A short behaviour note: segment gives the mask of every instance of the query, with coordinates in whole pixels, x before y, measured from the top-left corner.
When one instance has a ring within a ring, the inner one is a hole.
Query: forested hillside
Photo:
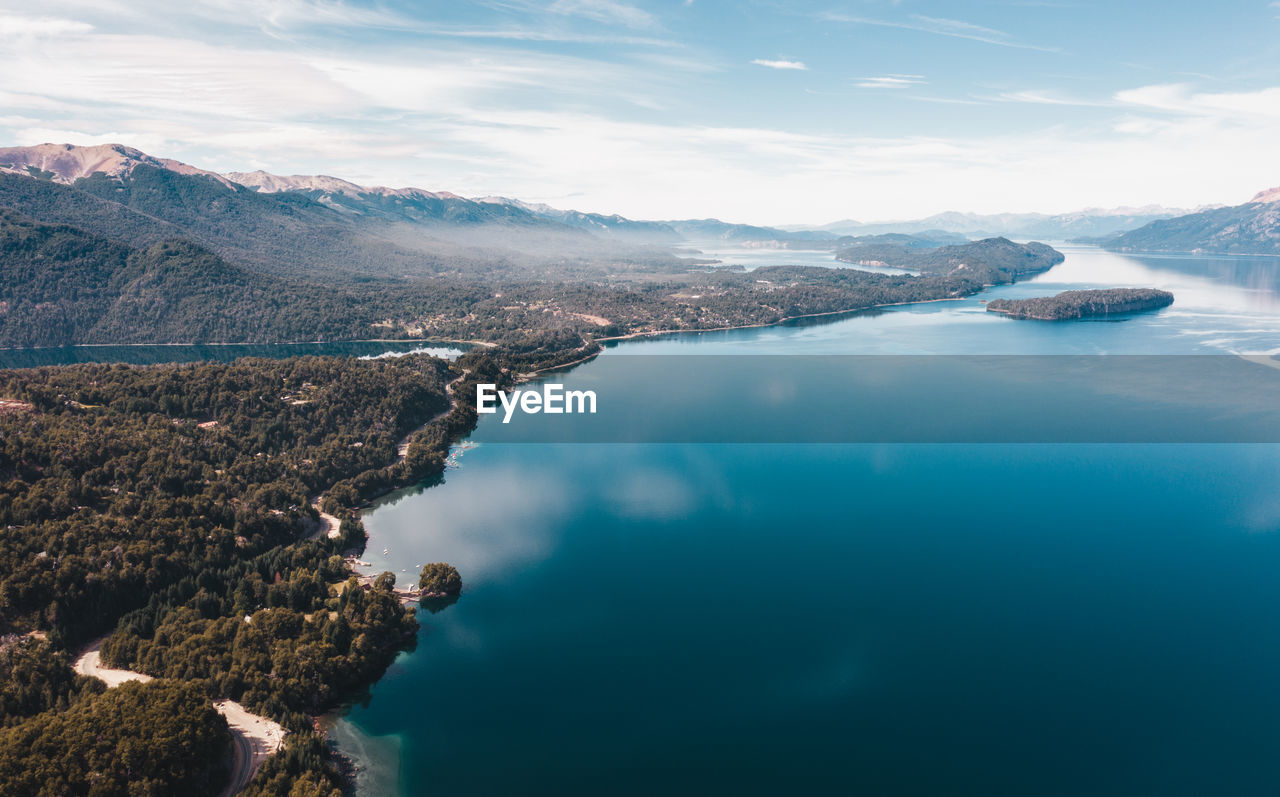
[[[1280,254],[1280,194],[1264,192],[1254,199],[1266,199],[1232,207],[1217,208],[1173,218],[1154,221],[1137,229],[1103,241],[1103,246],[1118,251],[1163,251],[1241,254]]]
[[[0,210],[0,347],[52,346],[85,343],[270,342],[371,337],[381,295],[366,290],[366,301],[355,300],[348,289],[328,289],[319,285],[292,282],[246,271],[189,242],[173,238],[138,251],[65,225],[45,225],[27,221],[10,212]]]
[[[196,686],[169,681],[129,683],[105,693],[78,700],[63,711],[51,711],[0,731],[0,785],[6,795],[189,795],[193,797],[211,797],[219,793],[227,778],[226,755],[231,739],[226,723]]]
[[[474,278],[535,269],[545,273],[596,273],[641,262],[645,268],[678,266],[678,259],[663,250],[633,249],[598,239],[582,230],[508,206],[414,194],[328,194],[316,191],[286,191],[266,193],[199,174],[184,174],[142,163],[121,177],[96,173],[68,185],[0,172],[0,205],[43,223],[71,225],[112,241],[138,248],[171,238],[184,238],[209,249],[228,261],[258,273],[334,284],[374,279],[402,281],[444,276]]]
[[[353,220],[305,196],[292,193],[263,195],[244,187],[230,187],[205,176],[182,174],[141,164],[126,177],[114,178],[99,174],[78,180],[73,187],[0,173],[0,207],[8,207],[40,222],[69,224],[113,241],[139,246],[179,236],[202,245],[231,260],[267,274],[347,279],[360,275],[432,274],[458,267],[473,269],[481,262],[441,243],[443,257],[422,251],[410,251],[359,229]]]
[[[1045,246],[1015,244],[1002,240],[928,250],[878,246],[854,249],[857,257],[890,257],[929,272],[920,278],[816,267],[766,267],[747,274],[717,271],[569,279],[533,278],[512,273],[498,278],[383,280],[329,284],[311,280],[293,280],[250,271],[182,239],[169,239],[139,250],[63,225],[45,225],[0,211],[0,346],[16,347],[100,343],[246,342],[257,343],[384,338],[477,339],[511,344],[544,331],[564,331],[581,339],[668,330],[689,330],[772,323],[794,316],[859,309],[881,304],[955,297],[976,292],[985,282],[1000,282],[1053,265],[1062,256]]]
[[[341,785],[340,775],[311,729],[311,718],[372,682],[413,635],[417,624],[392,592],[390,573],[366,590],[357,586],[339,552],[363,544],[363,528],[348,515],[338,539],[305,540],[315,523],[309,498],[344,480],[359,487],[344,493],[354,503],[376,490],[440,473],[446,448],[470,415],[444,418],[412,442],[408,459],[393,466],[402,437],[449,407],[443,386],[452,376],[445,361],[415,355],[383,360],[307,358],[143,367],[92,365],[0,372],[0,544],[0,728],[0,794],[32,794],[31,783],[58,783],[58,793],[91,793],[85,779],[105,778],[93,793],[156,793],[213,793],[221,782],[214,772],[226,756],[226,725],[206,699],[230,698],[289,727],[289,746],[261,771],[254,794],[329,794]],[[107,662],[175,680],[110,689],[70,673],[67,653],[112,628],[117,629],[102,651]],[[149,760],[133,760],[131,751],[145,751]]]
[[[926,274],[977,280],[985,284],[1003,284],[1047,269],[1063,261],[1063,255],[1047,245],[1039,243],[1018,244],[1000,237],[966,243],[931,247],[869,240],[838,250],[837,259],[855,263],[874,263],[917,271]]]

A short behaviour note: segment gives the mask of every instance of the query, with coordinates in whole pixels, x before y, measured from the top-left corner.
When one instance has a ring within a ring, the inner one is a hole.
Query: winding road
[[[340,537],[340,520],[333,515],[326,512],[321,508],[322,496],[317,496],[312,501],[312,506],[317,510],[320,520],[319,528],[307,538],[311,540],[317,540],[323,537],[334,539]]]
[[[397,448],[397,463],[404,461],[407,457],[411,438],[418,432],[431,424],[448,416],[457,407],[457,398],[454,394],[453,387],[472,372],[468,369],[463,369],[461,374],[445,385],[445,391],[449,398],[449,408],[437,414],[427,421],[404,436],[399,442]]]
[[[213,705],[226,719],[233,738],[233,762],[231,778],[219,797],[231,797],[245,788],[265,760],[282,746],[286,730],[273,720],[251,713],[238,703],[228,700],[217,700]],[[73,662],[73,670],[82,675],[98,678],[112,688],[131,681],[147,682],[153,680],[151,676],[138,672],[111,668],[102,666],[100,651],[106,636],[90,644]],[[398,462],[407,458],[410,440],[420,429],[449,415],[458,404],[452,388],[471,372],[465,369],[462,374],[445,385],[450,401],[449,407],[406,435],[398,444]],[[322,495],[312,500],[320,518],[319,528],[308,537],[316,540],[322,537],[337,538],[340,533],[340,519],[320,509]]]
[[[286,731],[281,725],[267,718],[250,713],[238,703],[228,700],[214,701],[214,708],[226,718],[233,738],[233,761],[231,778],[219,797],[231,797],[245,788],[264,761],[282,746]],[[100,652],[105,637],[89,645],[73,663],[73,670],[79,674],[97,678],[113,688],[130,681],[146,682],[153,680],[151,676],[139,672],[102,667]]]

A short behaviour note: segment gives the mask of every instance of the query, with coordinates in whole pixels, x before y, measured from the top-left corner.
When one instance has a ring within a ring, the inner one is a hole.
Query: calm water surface
[[[456,563],[467,585],[461,600],[434,615],[423,610],[420,641],[335,728],[335,739],[365,762],[359,784],[364,794],[1083,794],[1274,794],[1280,784],[1280,450],[1271,445],[483,445],[463,453],[442,486],[392,495],[364,518],[372,538],[365,558],[409,581],[423,561]],[[1280,352],[1280,264],[1275,260],[1123,257],[1073,248],[1066,262],[1036,279],[965,300],[853,315],[834,322],[661,338],[618,345],[604,357],[662,353],[712,354],[1179,353]],[[1017,321],[985,313],[981,300],[1114,285],[1167,286],[1178,298],[1168,310],[1111,321],[1055,324]]]
[[[719,261],[722,266],[739,266],[748,272],[769,265],[794,265],[852,269],[887,274],[902,274],[913,273],[907,270],[888,267],[864,266],[837,260],[833,249],[779,249],[764,247],[749,247],[721,240],[687,242],[680,247],[688,256]]]

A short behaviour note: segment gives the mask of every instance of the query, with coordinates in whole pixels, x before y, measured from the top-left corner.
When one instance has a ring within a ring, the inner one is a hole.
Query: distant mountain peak
[[[1250,203],[1269,203],[1280,202],[1280,187],[1276,187],[1262,191],[1255,195],[1250,201]]]
[[[139,165],[146,165],[186,175],[204,175],[229,186],[230,182],[223,176],[171,159],[153,157],[134,148],[118,144],[105,144],[89,146],[46,143],[35,146],[0,148],[0,172],[50,179],[55,183],[69,184],[99,172],[109,177],[120,177],[128,175]]]
[[[280,176],[260,170],[249,172],[227,172],[223,176],[235,183],[266,193],[275,193],[283,191],[301,190],[305,191],[316,190],[328,193],[345,193],[353,195],[365,193],[367,189],[342,179],[325,175],[306,176],[302,175]]]
[[[544,203],[533,203],[509,197],[493,195],[473,198],[473,201],[485,204],[492,204],[516,207],[538,214],[551,214],[563,212],[558,209]]]
[[[450,192],[434,192],[416,188],[405,188],[395,189],[379,186],[363,186],[335,177],[324,175],[299,175],[281,176],[258,170],[251,172],[230,172],[221,176],[233,182],[264,193],[276,193],[290,191],[316,191],[326,194],[341,194],[356,198],[367,195],[388,196],[397,196],[409,198],[464,199]]]
[[[1151,223],[1106,241],[1106,247],[1119,251],[1165,251],[1268,255],[1280,254],[1280,187],[1260,192],[1243,205],[1228,207],[1214,207],[1183,216]]]

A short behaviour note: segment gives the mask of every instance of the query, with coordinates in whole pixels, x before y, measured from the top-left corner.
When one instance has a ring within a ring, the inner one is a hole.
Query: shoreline
[[[850,314],[882,308],[956,301],[962,301],[970,297],[945,297],[941,298],[875,304],[864,307],[787,316],[777,321],[699,329],[662,330],[629,333],[625,335],[596,338],[596,342],[613,341],[621,341],[645,337],[652,337],[675,334],[690,334],[774,327],[795,320]]]
[[[416,344],[425,346],[453,344],[497,348],[499,344],[486,340],[438,338],[424,339],[402,338],[394,339],[374,338],[366,339],[272,342],[259,343],[243,342],[176,342],[154,343],[80,343],[51,346],[21,347],[0,347],[0,352],[32,352],[68,349],[190,347],[235,347],[264,346],[268,347],[337,345],[352,344]],[[945,297],[941,298],[875,304],[862,307],[795,315],[768,322],[692,329],[650,330],[629,333],[622,335],[594,338],[594,342],[610,342],[665,335],[702,333],[773,327],[797,320],[855,313],[882,308],[951,301],[962,301],[968,297]],[[565,364],[545,367],[529,373],[540,373],[546,370],[565,367],[587,361],[591,356]],[[993,286],[984,284],[985,289]]]
[[[944,297],[944,298],[875,304],[865,307],[789,316],[775,321],[761,323],[698,329],[655,330],[629,333],[625,335],[594,338],[595,343],[624,341],[650,337],[685,334],[695,334],[775,327],[796,320],[851,314],[883,308],[954,301],[962,301],[970,297]],[[572,367],[589,361],[599,356],[603,350],[603,346],[600,350],[568,363],[547,366],[519,375],[524,382],[543,373]],[[983,290],[994,286],[986,285]]]
[[[218,797],[233,797],[247,787],[267,759],[284,748],[284,740],[290,731],[269,717],[252,713],[238,702],[225,698],[211,699],[213,706],[227,721],[232,738],[231,777]],[[73,660],[71,666],[75,673],[103,681],[110,689],[132,681],[145,683],[156,679],[146,673],[105,667],[101,663],[100,649],[111,633],[88,643]],[[336,539],[341,536],[342,520],[323,510],[324,491],[311,499],[310,504],[318,513],[319,521],[304,520],[303,535],[295,543],[307,540]],[[397,456],[392,465],[401,463],[406,459],[412,437],[425,428],[451,415],[459,406],[453,387],[472,372],[463,368],[461,373],[445,384],[444,391],[449,400],[449,406],[409,432],[397,445]],[[426,592],[415,589],[398,588],[394,591],[402,608],[431,599],[449,597],[442,593]],[[322,728],[325,715],[312,715],[316,731],[326,743],[331,743],[330,728]],[[349,558],[346,563],[347,574],[364,584],[376,577],[358,571]],[[353,702],[344,702],[328,713],[349,711]],[[337,755],[357,764],[357,759],[334,748]],[[354,769],[346,774],[353,789],[355,784]],[[376,680],[365,685],[370,688]]]
[[[233,736],[233,777],[223,795],[233,795],[246,786],[266,759],[282,748],[286,731],[271,719],[251,714],[240,705],[228,700],[214,701],[215,708],[228,720]],[[622,341],[662,335],[698,333],[773,327],[799,319],[838,316],[888,307],[962,300],[968,297],[947,297],[935,299],[890,303],[785,317],[771,322],[701,329],[647,331],[596,339],[596,343],[607,340]],[[94,642],[76,658],[73,666],[76,672],[103,678],[111,687],[132,680],[151,680],[150,676],[135,672],[101,667],[97,653],[105,637]],[[410,439],[423,428],[450,416],[460,405],[453,389],[470,371],[465,371],[444,386],[450,401],[449,407],[416,428],[398,442],[394,464],[405,460]],[[313,342],[284,344],[193,344],[179,343],[157,344],[87,344],[29,349],[10,349],[6,351],[29,351],[74,348],[97,348],[118,345],[134,347],[159,346],[193,346],[324,345]],[[321,517],[315,528],[309,528],[303,539],[340,536],[341,520],[320,510]],[[356,771],[360,771],[362,762],[357,751],[341,749],[333,735],[331,726],[318,731],[335,752],[353,763]],[[448,342],[469,343],[495,348],[497,344],[481,341],[424,341],[396,339],[388,340],[345,341],[332,343],[399,343],[423,345]],[[570,368],[589,361],[601,354],[599,350],[571,362],[544,367],[524,376],[531,378],[545,371]],[[429,593],[410,595],[397,590],[402,604],[418,603],[435,596]],[[368,578],[349,563],[347,571],[358,579]],[[357,516],[367,510],[379,496],[375,496],[357,510]],[[324,492],[312,499],[314,506],[323,502]],[[337,714],[350,707],[345,703],[332,712]],[[373,544],[373,537],[366,537],[366,544]],[[315,719],[322,723],[323,714]]]
[[[1280,258],[1280,252],[1273,253],[1218,252],[1199,250],[1201,251],[1173,250],[1144,250],[1121,248],[1114,249],[1095,243],[1073,243],[1068,241],[1063,243],[1064,245],[1096,248],[1109,253],[1125,255],[1150,256],[1163,256],[1170,257],[1175,256],[1210,259],[1215,258]]]
[[[177,342],[155,343],[80,343],[51,346],[21,347],[0,347],[0,352],[50,351],[64,349],[168,347],[210,347],[265,346],[279,347],[288,346],[307,346],[361,344],[390,344],[394,343],[415,344],[422,346],[457,344],[495,348],[498,344],[489,341],[439,338],[425,339],[403,338],[401,339],[363,339],[269,342]]]
[[[669,330],[636,332],[625,335],[593,339],[597,343],[608,341],[623,341],[663,335],[691,334],[775,327],[799,319],[829,317],[891,307],[961,301],[971,298],[994,286],[985,284],[981,290],[968,296],[886,303],[857,308],[791,316],[773,322],[690,330]],[[363,734],[363,729],[346,719],[350,704],[332,710],[322,718],[322,736],[334,752],[352,763],[355,773],[377,769],[380,762],[368,760],[361,757],[363,750],[355,750],[343,746],[342,742],[333,731],[339,724],[345,723]],[[567,363],[544,367],[518,376],[522,381],[530,380],[545,372],[574,367],[599,357],[603,348],[591,354]],[[359,517],[377,509],[377,502],[394,493],[396,489],[391,489],[366,501],[357,511]],[[366,545],[376,544],[372,534],[367,532]],[[422,482],[397,489],[402,490],[417,489]],[[450,389],[451,411],[456,404],[456,398]],[[377,680],[368,686],[370,700]],[[453,387],[455,380],[446,387]],[[438,420],[447,413],[432,420]]]

